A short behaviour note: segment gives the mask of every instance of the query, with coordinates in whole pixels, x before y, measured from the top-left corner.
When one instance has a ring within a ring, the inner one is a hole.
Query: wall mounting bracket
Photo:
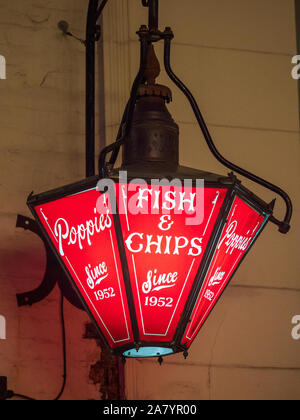
[[[77,296],[70,285],[68,279],[67,279],[63,270],[59,264],[52,250],[43,235],[36,221],[21,214],[17,215],[16,227],[31,231],[37,235],[42,241],[44,245],[46,254],[46,270],[42,282],[36,289],[16,295],[18,306],[32,305],[39,302],[45,298],[51,293],[57,283],[64,297],[72,304],[79,309],[84,310]]]

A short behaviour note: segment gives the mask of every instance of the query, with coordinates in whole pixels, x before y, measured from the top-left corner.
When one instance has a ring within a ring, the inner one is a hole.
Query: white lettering
[[[141,243],[138,248],[139,249],[134,249],[131,247],[133,240],[132,242],[132,238],[134,238],[136,236],[141,237],[139,238],[143,239],[143,233],[134,233],[130,234],[125,242],[127,247],[128,248],[130,252],[137,253],[141,252],[143,248],[143,246]]]
[[[218,267],[216,270],[216,271],[210,280],[208,286],[209,287],[217,285],[219,285],[223,279],[225,274],[225,272],[221,272],[221,267]]]
[[[163,215],[165,216],[161,216],[159,226],[158,224],[159,229],[165,231],[169,230],[174,223],[175,222],[171,221],[171,216],[169,215]]]
[[[214,296],[214,294],[211,290],[207,289],[205,293],[204,297],[211,302],[213,300]]]
[[[87,240],[86,241],[89,246],[92,244],[91,237],[98,233],[110,228],[112,223],[108,210],[106,215],[102,214],[97,216],[97,214],[94,219],[88,220],[84,223],[80,224],[76,227],[72,226],[70,229],[68,222],[62,218],[57,219],[54,226],[54,235],[58,238],[59,246],[59,251],[62,256],[64,256],[64,250],[63,246],[64,240],[68,240],[67,245],[73,245],[77,244],[82,251],[83,247],[83,241]],[[96,212],[96,209],[93,211]]]
[[[188,212],[195,212],[195,205],[196,193],[188,193],[187,191],[181,192],[177,192],[168,190],[166,191],[162,191],[161,208],[162,210],[169,211],[174,210],[176,214],[181,214],[185,210],[184,208],[188,203]],[[142,188],[140,187],[138,192],[136,195],[136,209],[130,207],[130,212],[133,214],[139,214],[142,208],[144,214],[148,214],[148,209],[149,197],[150,195],[152,197],[151,202],[151,210],[149,214],[157,214],[157,210],[159,210],[159,202],[161,191],[154,188]],[[147,206],[144,204],[147,203]]]
[[[189,242],[187,238],[185,237],[175,237],[175,249],[173,253],[173,255],[179,255],[179,249],[181,249],[185,248],[188,244]],[[181,241],[181,245],[180,243]]]
[[[175,208],[176,203],[175,199],[176,195],[176,193],[172,191],[167,191],[165,195],[165,202],[163,203],[162,208],[166,210],[171,210]],[[171,204],[168,208],[167,203],[169,203]],[[173,196],[172,200],[170,196],[171,195]]]
[[[202,251],[202,238],[193,238],[191,241],[191,247],[193,247],[189,249],[188,255],[195,256],[193,257],[200,255]],[[193,248],[196,248],[197,252],[195,252],[194,253]],[[200,243],[197,245],[196,241]]]
[[[152,240],[153,235],[147,235],[147,246],[145,252],[146,253],[150,253],[151,255],[151,246],[156,246],[156,249],[155,254],[161,254],[161,244],[163,237],[164,236],[161,236],[157,235],[157,242]]]
[[[180,203],[178,209],[179,210],[184,210],[184,203],[190,203],[189,210],[187,210],[191,212],[195,211],[194,202],[196,194],[197,193],[190,193],[190,198],[184,198],[186,194],[186,192],[181,192],[179,193],[180,199]]]
[[[69,234],[69,230],[68,223],[63,219],[61,218],[57,220],[54,227],[54,232],[57,237],[58,235],[59,241],[59,251],[62,256],[64,256],[64,253],[62,243],[62,239],[66,239],[67,238]],[[62,224],[64,224],[65,232],[66,233],[62,233]]]
[[[103,263],[99,264],[92,269],[90,264],[88,264],[85,268],[85,269],[87,276],[87,282],[88,286],[93,290],[95,286],[100,284],[108,275],[108,270],[105,262],[101,262]]]
[[[139,208],[143,208],[143,201],[147,201],[148,203],[148,193],[146,197],[143,195],[145,191],[152,195],[152,189],[144,189],[140,188],[138,195],[138,200],[137,207]]]
[[[124,415],[129,416],[132,418],[133,418],[137,415],[136,414],[138,407],[125,407],[127,406],[121,407],[116,407],[112,404],[109,405],[111,406],[105,406],[103,412],[104,415],[110,415],[108,416],[115,415]]]
[[[159,291],[163,289],[168,288],[175,286],[178,277],[178,273],[176,272],[165,273],[157,274],[157,269],[153,269],[155,270],[149,270],[147,274],[147,280],[142,285],[142,291],[146,294],[150,293],[152,291]]]
[[[250,243],[252,238],[239,235],[238,236],[235,232],[236,230],[238,225],[237,221],[233,221],[226,229],[226,233],[220,242],[218,246],[219,250],[224,241],[227,248],[226,253],[230,252],[231,255],[235,249],[237,249],[245,251]]]
[[[130,252],[137,253],[143,252],[147,254],[156,253],[154,254],[175,255],[179,255],[182,250],[186,249],[187,255],[196,256],[200,255],[202,251],[202,238],[193,238],[189,241],[186,237],[169,236],[157,235],[145,235],[145,239],[143,233],[134,232],[129,235],[125,241],[127,248]],[[191,246],[187,248],[189,244]]]

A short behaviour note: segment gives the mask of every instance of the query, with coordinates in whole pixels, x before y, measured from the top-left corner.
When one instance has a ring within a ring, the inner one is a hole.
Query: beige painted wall
[[[57,286],[47,299],[31,307],[17,307],[16,294],[31,290],[39,285],[43,277],[46,262],[42,243],[34,234],[15,228],[17,214],[31,215],[25,203],[30,191],[40,192],[85,178],[84,147],[85,55],[84,48],[79,42],[63,36],[57,29],[57,22],[63,19],[68,20],[77,35],[84,38],[88,0],[0,0],[0,54],[5,56],[7,64],[7,80],[0,80],[0,296],[0,314],[6,316],[7,328],[7,340],[0,340],[0,375],[8,377],[9,388],[37,399],[51,399],[56,397],[62,384],[62,351],[59,307],[60,295]],[[87,315],[65,302],[65,317],[67,337],[67,355],[68,379],[62,399],[100,399],[99,389],[89,379],[90,366],[100,359],[100,351],[94,340],[83,340],[84,326],[88,319]]]
[[[291,78],[291,59],[296,53],[294,0],[188,0],[184,2],[177,0],[160,0],[160,27],[171,26],[175,33],[172,55],[172,68],[189,86],[199,103],[218,148],[231,160],[284,188],[292,196],[295,208],[291,232],[286,236],[279,234],[275,226],[270,224],[244,263],[191,348],[189,358],[185,361],[178,355],[166,357],[162,366],[151,360],[129,360],[126,365],[126,389],[128,399],[300,399],[300,342],[291,339],[292,316],[300,313],[299,242],[300,201],[299,190],[299,116],[297,82]],[[147,15],[139,0],[119,0],[108,5],[104,17],[104,45],[107,137],[109,142],[113,141],[130,86],[138,68],[138,44],[135,32],[141,24],[147,23]],[[174,102],[169,107],[181,130],[181,162],[186,165],[223,174],[227,171],[210,154],[187,102],[173,85]],[[244,184],[268,201],[274,199],[274,194],[245,180]],[[276,214],[281,218],[285,207],[278,198]],[[159,81],[172,85],[163,73]],[[156,49],[161,59],[162,45]]]

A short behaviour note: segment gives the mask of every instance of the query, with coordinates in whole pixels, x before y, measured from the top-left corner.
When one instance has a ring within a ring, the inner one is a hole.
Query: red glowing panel
[[[109,198],[106,194],[100,194],[95,188],[82,192],[41,205],[35,207],[35,212],[46,231],[60,258],[63,262],[100,329],[111,347],[114,348],[132,341],[132,333],[117,242]],[[96,209],[98,206],[100,200],[105,208],[105,214],[99,214]]]
[[[196,275],[202,258],[226,195],[226,189],[192,187],[188,188],[153,185],[143,185],[133,184],[128,190],[128,185],[119,184],[116,192],[122,230],[139,330],[141,340],[168,342],[172,340]]]
[[[189,346],[216,303],[222,292],[230,280],[243,256],[248,249],[261,228],[265,218],[238,197],[236,197],[233,204],[228,218],[228,222],[225,225],[213,258],[206,276],[197,301],[191,317],[191,321],[185,333],[182,344]]]

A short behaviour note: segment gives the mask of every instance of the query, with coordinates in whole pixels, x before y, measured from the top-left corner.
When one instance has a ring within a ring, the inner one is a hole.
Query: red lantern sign
[[[159,183],[116,183],[104,193],[97,190],[96,181],[87,181],[29,198],[29,206],[40,224],[85,308],[94,322],[103,341],[115,353],[130,357],[161,356],[187,350],[239,265],[268,219],[270,212],[268,206],[253,196],[251,204],[239,183],[233,180],[231,184],[218,183],[193,184],[188,187]]]
[[[36,206],[35,211],[59,257],[94,319],[111,348],[125,344],[133,340],[127,301],[126,300],[124,282],[112,213],[102,214],[97,213],[96,204],[100,194],[94,188],[89,190],[67,196],[63,198]]]
[[[86,310],[95,324],[103,343],[114,353],[129,357],[151,357],[183,352],[184,356],[236,271],[269,219],[278,226],[281,233],[289,232],[292,213],[292,203],[287,193],[273,184],[239,167],[223,157],[216,147],[193,95],[172,70],[170,62],[171,42],[174,36],[169,26],[163,32],[158,29],[158,0],[143,3],[149,10],[149,27],[142,25],[137,33],[140,41],[140,67],[131,89],[130,98],[126,106],[115,142],[103,148],[99,157],[99,180],[94,176],[76,184],[28,198],[28,204]],[[167,75],[182,92],[190,104],[209,149],[217,160],[232,171],[227,177],[179,166],[179,127],[172,118],[166,106],[172,99],[171,89],[154,82],[161,71],[152,43],[164,41],[164,65]],[[282,221],[275,218],[272,213],[274,202],[267,204],[241,185],[234,173],[241,175],[281,196],[286,204],[286,214]],[[94,174],[94,139],[93,88],[87,94],[86,176]],[[88,58],[93,52],[95,28],[90,27],[91,42],[87,42],[87,64],[94,62]],[[123,155],[120,173],[114,168],[121,146]],[[87,65],[87,85],[93,86],[94,73]],[[130,175],[130,180],[123,181],[124,170]],[[94,24],[101,11],[96,17],[89,14]]]
[[[207,188],[203,190],[196,188],[185,189],[184,193],[180,187],[167,188],[135,185],[137,193],[133,191],[122,195],[116,194],[122,200],[118,202],[118,207],[125,210],[120,216],[122,233],[124,240],[130,280],[136,311],[140,341],[154,341],[171,342],[175,332],[200,264],[218,215],[226,195],[226,189]],[[203,207],[203,219],[199,225],[187,224],[189,219],[195,218],[196,197],[200,197]],[[132,207],[128,213],[128,204],[131,200]]]
[[[237,196],[234,201],[226,223],[206,275],[194,308],[192,314],[191,320],[185,332],[182,344],[189,346],[206,319],[212,309],[241,261],[244,255],[251,245],[255,237],[259,232],[264,221],[264,217],[239,198]]]

